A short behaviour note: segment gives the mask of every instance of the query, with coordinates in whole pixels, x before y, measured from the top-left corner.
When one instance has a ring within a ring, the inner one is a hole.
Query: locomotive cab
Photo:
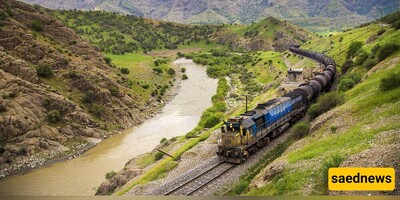
[[[221,133],[220,138],[218,141],[218,150],[217,154],[219,155],[220,159],[231,162],[236,163],[240,163],[243,159],[247,157],[247,155],[243,155],[245,146],[248,142],[251,136],[250,132],[246,129],[245,130],[241,124],[241,122],[246,118],[242,116],[230,118],[224,124],[221,128]]]

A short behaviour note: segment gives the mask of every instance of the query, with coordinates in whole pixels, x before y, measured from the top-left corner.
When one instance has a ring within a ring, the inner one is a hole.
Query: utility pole
[[[248,110],[248,98],[249,94],[245,94],[246,104],[246,113]]]

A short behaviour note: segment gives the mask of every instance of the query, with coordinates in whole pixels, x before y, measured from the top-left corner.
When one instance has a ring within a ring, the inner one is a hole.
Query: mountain
[[[33,7],[27,4],[12,0],[0,0],[0,170],[0,178],[11,172],[27,166],[35,166],[50,158],[68,155],[85,146],[89,147],[92,140],[98,141],[108,136],[118,128],[125,128],[141,122],[145,117],[141,106],[142,96],[132,91],[127,82],[127,77],[116,68],[98,51],[73,31],[49,15],[43,8]]]
[[[55,0],[51,1],[39,0],[21,0],[27,3],[41,5],[48,8],[57,9],[79,9],[86,10],[90,9],[116,12],[175,22],[200,24],[209,23],[250,23],[267,17],[272,16],[288,20],[296,24],[307,28],[313,31],[323,31],[338,30],[344,28],[353,26],[379,17],[383,14],[391,13],[400,9],[400,3],[396,0],[379,1],[371,0],[337,0],[333,1],[327,0],[237,0],[196,0],[192,1],[188,0],[71,0]]]

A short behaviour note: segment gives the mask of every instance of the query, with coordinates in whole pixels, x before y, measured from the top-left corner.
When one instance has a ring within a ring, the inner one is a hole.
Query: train
[[[336,77],[336,65],[333,59],[323,54],[302,49],[297,46],[293,46],[289,48],[290,51],[303,56],[308,57],[322,63],[324,69],[322,72],[314,76],[311,80],[299,85],[297,88],[282,96],[257,105],[257,107],[252,110],[247,111],[239,116],[229,118],[221,127],[221,134],[218,140],[218,147],[217,154],[220,160],[226,162],[239,164],[245,161],[249,156],[268,144],[270,140],[281,134],[293,124],[304,116],[310,104],[316,100],[318,96],[330,89]]]

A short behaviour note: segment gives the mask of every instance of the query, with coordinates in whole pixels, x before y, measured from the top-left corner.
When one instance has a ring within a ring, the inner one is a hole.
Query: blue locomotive
[[[325,68],[323,72],[317,75],[310,81],[300,85],[299,87],[281,97],[272,99],[264,103],[260,104],[254,109],[246,112],[239,116],[230,118],[225,122],[221,128],[221,137],[218,141],[218,149],[217,154],[222,161],[234,163],[241,163],[249,157],[253,153],[269,143],[270,139],[274,138],[281,134],[295,122],[304,116],[308,107],[320,94],[329,90],[335,78],[336,70],[336,65],[332,58],[328,57],[323,54],[300,49],[297,47],[291,47],[290,51],[313,59],[323,64]]]

